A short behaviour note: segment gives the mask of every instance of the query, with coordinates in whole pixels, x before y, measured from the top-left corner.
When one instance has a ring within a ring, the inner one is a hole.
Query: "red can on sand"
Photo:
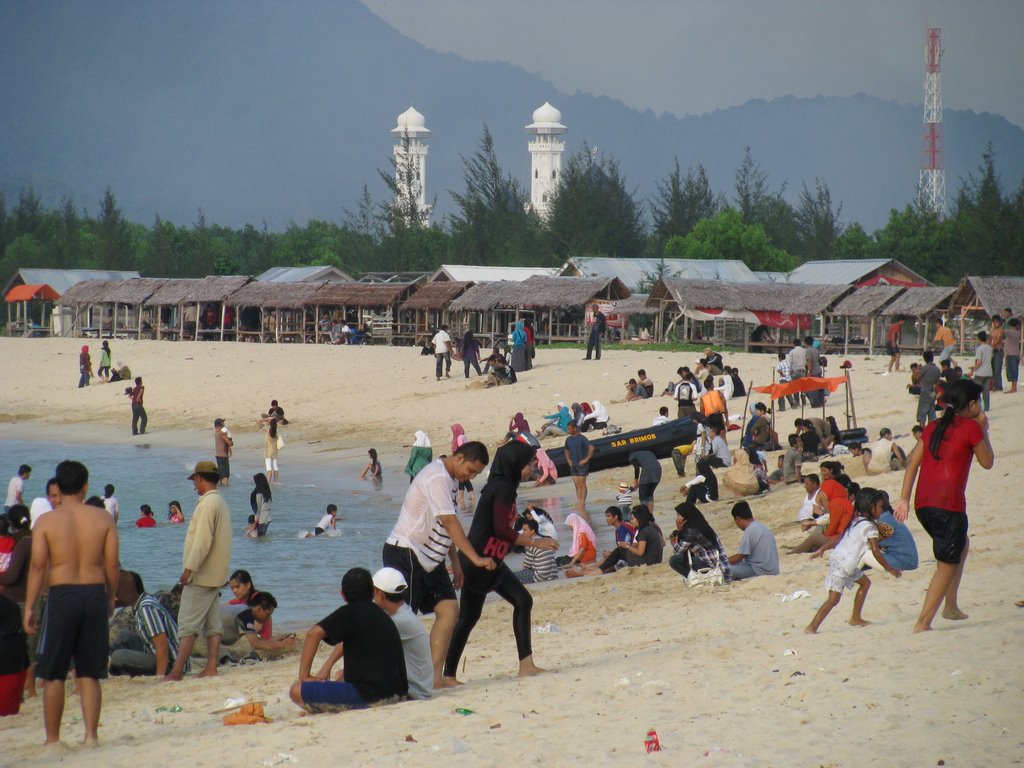
[[[657,733],[654,729],[650,729],[647,733],[644,743],[645,749],[647,753],[661,751],[661,745]]]

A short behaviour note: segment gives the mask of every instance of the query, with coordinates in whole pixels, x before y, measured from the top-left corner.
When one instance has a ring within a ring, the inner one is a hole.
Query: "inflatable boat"
[[[625,466],[629,463],[629,455],[636,450],[647,450],[652,452],[660,459],[669,457],[672,449],[677,446],[692,444],[696,438],[697,424],[687,416],[661,425],[608,436],[591,437],[592,433],[584,433],[595,449],[594,454],[589,463],[591,472]],[[570,476],[570,471],[563,446],[550,445],[546,450],[558,472],[560,478]]]

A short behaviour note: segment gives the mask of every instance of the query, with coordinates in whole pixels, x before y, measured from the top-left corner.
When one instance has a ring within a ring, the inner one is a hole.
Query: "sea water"
[[[342,576],[350,567],[361,566],[374,571],[380,564],[382,546],[396,519],[409,479],[397,469],[380,484],[358,480],[360,465],[334,466],[317,463],[285,462],[282,457],[282,484],[273,487],[272,518],[267,537],[243,538],[250,510],[251,477],[263,467],[232,459],[232,485],[220,488],[230,507],[234,532],[231,568],[249,570],[258,589],[272,593],[278,601],[274,626],[291,629],[304,629],[342,604],[339,591]],[[90,471],[89,494],[102,496],[104,484],[113,484],[120,507],[119,539],[122,568],[139,572],[149,592],[167,589],[177,582],[182,569],[183,541],[198,497],[188,476],[196,462],[210,457],[195,449],[136,442],[95,445],[71,444],[54,440],[0,439],[0,478],[4,487],[22,463],[34,468],[25,490],[26,502],[45,493],[45,484],[59,462],[69,458],[83,462]],[[328,502],[338,505],[337,535],[303,538],[324,515]],[[155,528],[135,528],[139,507],[143,503],[151,505],[158,523]],[[186,517],[186,524],[167,523],[168,502],[178,499]],[[225,600],[233,597],[227,588],[222,593]]]

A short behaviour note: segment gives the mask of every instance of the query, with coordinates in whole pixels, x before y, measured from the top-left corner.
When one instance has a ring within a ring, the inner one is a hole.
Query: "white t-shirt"
[[[668,416],[663,416],[659,414],[652,421],[652,426],[658,426],[663,424],[667,424],[670,420]]]
[[[721,392],[724,398],[727,400],[733,397],[734,393],[734,384],[730,375],[726,375],[720,378],[722,383],[715,387],[716,391]]]
[[[868,540],[873,539],[878,539],[878,527],[870,521],[857,517],[853,522],[833,551],[829,564],[836,563],[849,575],[856,575],[864,556],[869,548]]]
[[[417,474],[405,495],[398,519],[388,539],[389,543],[412,549],[421,565],[429,571],[444,563],[452,542],[440,520],[439,515],[457,515],[456,500],[459,482],[449,474],[442,459],[437,459]]]
[[[821,491],[819,486],[812,495],[806,496],[796,518],[798,522],[815,518],[814,517],[815,502]]]
[[[397,628],[402,641],[409,689],[409,697],[414,700],[429,700],[432,696],[434,677],[434,672],[428,635],[422,622],[412,611],[408,604],[403,603],[396,613],[391,617]]]
[[[881,438],[869,448],[872,452],[870,460],[866,470],[871,474],[882,474],[890,471],[890,461],[892,456],[893,444],[891,439]]]
[[[24,479],[19,475],[15,475],[9,482],[5,504],[8,507],[13,505],[19,503],[19,495],[23,493],[24,487]]]
[[[316,527],[321,529],[325,531],[332,527],[332,523],[334,518],[329,514],[325,514],[318,523]]]
[[[114,496],[104,498],[104,507],[116,522],[119,518],[119,500]]]
[[[30,510],[30,516],[31,522],[30,527],[34,527],[39,517],[53,510],[53,508],[47,497],[36,497],[31,503]]]
[[[726,467],[732,466],[732,457],[728,445],[723,437],[719,434],[714,437],[712,441],[712,446],[711,453],[721,459]]]
[[[432,343],[434,347],[435,354],[445,354],[448,350],[448,345],[451,341],[450,335],[445,331],[439,330],[432,339]]]

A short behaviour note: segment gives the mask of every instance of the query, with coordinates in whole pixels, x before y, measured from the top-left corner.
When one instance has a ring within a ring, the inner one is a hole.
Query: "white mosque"
[[[531,137],[528,146],[531,158],[531,190],[530,205],[542,219],[548,216],[552,197],[560,181],[565,144],[562,138],[567,132],[567,127],[561,123],[561,112],[547,102],[533,112],[533,122],[524,128]],[[394,150],[396,180],[402,195],[413,196],[425,214],[424,224],[429,225],[429,207],[426,202],[425,190],[427,145],[425,141],[432,133],[426,128],[424,115],[411,106],[397,117],[397,126],[390,133],[398,138]],[[413,178],[408,180],[402,171],[410,161],[413,165]],[[413,189],[404,188],[411,182]]]

